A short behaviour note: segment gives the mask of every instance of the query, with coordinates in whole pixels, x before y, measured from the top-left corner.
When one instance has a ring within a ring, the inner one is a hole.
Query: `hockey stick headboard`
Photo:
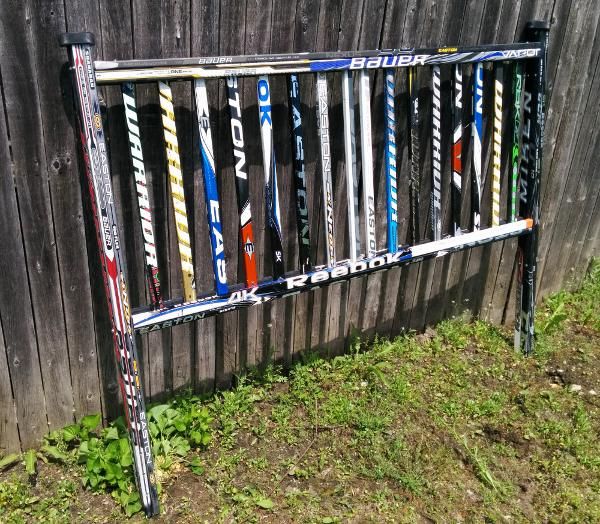
[[[371,273],[518,236],[518,274],[515,346],[527,353],[533,351],[536,271],[548,24],[530,22],[523,43],[485,46],[143,60],[92,61],[93,34],[68,32],[60,40],[69,53],[84,158],[119,366],[141,500],[148,516],[158,513],[158,502],[152,474],[153,466],[138,370],[135,333],[148,333]],[[102,85],[120,86],[131,170],[136,186],[149,304],[130,305],[98,87]],[[164,153],[182,280],[183,297],[165,297],[160,281],[155,230],[156,220],[151,207],[136,93],[136,83],[157,86]],[[192,238],[173,95],[170,82],[192,81],[212,265],[214,288],[198,290]],[[213,125],[209,90],[224,89],[228,110],[222,119],[231,142],[230,159],[234,167],[242,281],[228,281]],[[277,133],[290,134],[297,246],[291,263],[283,239],[278,166],[282,160],[274,149]],[[264,191],[263,210],[250,205],[248,146],[260,142]],[[382,174],[385,178],[386,225],[375,220],[374,151],[383,151]],[[300,77],[309,78],[316,101],[315,125],[308,125]],[[450,144],[450,206],[445,214],[442,203],[444,143]],[[346,199],[334,202],[334,160],[342,163]],[[404,191],[409,197],[407,238],[400,238],[399,197]],[[398,170],[397,138],[401,132],[406,138],[409,159],[407,172]],[[273,104],[285,104],[290,115],[287,129],[277,129],[273,117]],[[255,84],[254,113],[244,112],[240,85]],[[253,224],[258,213],[265,213],[266,244],[258,249]],[[339,248],[335,208],[343,210],[347,239],[342,253]],[[287,88],[285,99],[274,99],[270,79],[283,74]],[[423,154],[430,149],[427,202],[422,196]],[[306,158],[304,144],[307,135],[317,137],[317,159]],[[484,192],[485,150],[491,151],[491,190]],[[380,113],[382,148],[374,145],[373,112]],[[308,209],[309,196],[313,206],[321,206],[320,224],[310,223]],[[306,179],[320,177],[321,195],[310,196]],[[373,96],[372,79],[379,74],[383,87],[381,98]],[[264,256],[271,274],[261,275],[256,258]],[[408,120],[399,123],[397,104],[406,103]],[[484,133],[485,107],[490,107],[491,133]],[[333,136],[343,144],[343,154],[334,159]],[[260,137],[248,133],[248,119],[255,119]],[[324,237],[322,253],[314,257],[316,236]],[[470,140],[469,166],[463,154],[463,142]],[[443,122],[451,123],[451,138],[445,140]],[[338,107],[340,118],[333,123],[331,107]],[[425,222],[419,219],[424,205],[429,209]],[[422,143],[424,127],[430,132],[427,145]],[[490,207],[489,220],[483,220],[482,209]],[[420,108],[424,101],[431,110],[426,113]],[[468,223],[463,219],[468,205]]]

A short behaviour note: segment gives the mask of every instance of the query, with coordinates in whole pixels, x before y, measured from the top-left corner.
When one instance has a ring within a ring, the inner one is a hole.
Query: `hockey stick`
[[[312,267],[310,253],[309,216],[305,173],[304,142],[301,107],[300,88],[297,74],[292,74],[288,77],[289,99],[289,108],[294,169],[294,177],[296,197],[296,210],[300,266],[303,272],[308,271]]]
[[[155,308],[160,308],[162,304],[162,299],[153,225],[142,149],[139,130],[135,89],[133,83],[123,83],[121,87],[125,111],[125,117],[128,133],[132,169],[134,173],[142,234],[144,243],[145,259],[146,263],[145,267],[146,277],[151,302]]]
[[[490,228],[457,236],[450,236],[439,241],[429,242],[410,247],[406,245],[393,254],[385,251],[355,261],[347,260],[340,261],[333,267],[322,266],[304,274],[293,274],[274,280],[266,280],[253,289],[232,290],[227,297],[208,296],[191,303],[181,304],[169,304],[160,311],[137,310],[134,315],[135,329],[143,333],[179,325],[238,308],[251,306],[336,282],[346,281],[352,278],[410,263],[441,256],[457,251],[520,235],[530,231],[533,226],[533,220],[521,220],[494,228]]]
[[[359,103],[361,135],[362,174],[363,186],[363,211],[365,214],[365,229],[366,255],[369,257],[374,256],[376,252],[376,237],[375,224],[376,220],[375,211],[374,185],[373,178],[373,159],[371,125],[370,96],[370,78],[367,70],[361,70],[359,80]]]
[[[477,63],[474,67],[473,117],[472,128],[473,171],[472,178],[472,202],[473,230],[476,231],[480,229],[481,199],[482,179],[482,144],[483,122],[483,64]]]
[[[327,79],[325,73],[318,73],[316,82],[317,86],[317,125],[319,138],[321,162],[323,203],[324,207],[325,215],[326,257],[328,267],[335,265],[336,260],[335,251],[335,234],[333,200],[333,188],[331,170],[331,151],[329,139],[329,123]]]
[[[442,237],[441,212],[441,89],[440,66],[435,65],[432,69],[432,164],[432,185],[430,202],[432,235],[433,240],[440,240]]]
[[[500,62],[495,69],[494,94],[494,116],[493,139],[493,159],[492,182],[492,227],[500,225],[500,202],[501,180],[501,158],[502,136],[503,74],[503,67]]]
[[[94,43],[93,35],[86,33],[65,33],[60,38],[60,44],[68,49],[78,115],[80,136],[95,226],[107,302],[111,320],[115,353],[119,372],[118,377],[125,410],[125,420],[132,450],[133,468],[141,504],[147,516],[159,514],[159,504],[154,478],[154,467],[143,393],[140,381],[137,352],[126,288],[125,269],[119,242],[116,212],[113,202],[110,171],[91,54],[91,47]]]
[[[520,333],[515,341],[525,354],[531,354],[535,348],[534,326],[536,289],[537,259],[540,212],[539,200],[540,194],[540,180],[542,172],[542,153],[544,130],[546,71],[549,27],[547,22],[529,22],[526,28],[526,39],[541,43],[543,52],[537,60],[528,61],[525,65],[524,102],[523,141],[522,148],[520,194],[522,215],[533,220],[534,228],[527,238],[519,240],[518,249],[520,263],[519,272],[521,276],[517,307],[520,311],[520,319],[517,323]]]
[[[360,254],[359,206],[358,191],[358,184],[356,160],[356,146],[355,125],[354,102],[354,94],[352,73],[348,71],[342,73],[342,96],[344,127],[345,174],[346,174],[347,203],[348,211],[349,241],[349,258],[353,261],[357,260]]]
[[[462,66],[459,64],[454,64],[453,100],[452,111],[453,138],[451,155],[452,159],[451,205],[452,211],[453,234],[458,236],[462,232],[460,224],[461,222],[462,197],[462,136],[463,132],[462,123]]]
[[[328,53],[308,53],[255,56],[234,56],[147,60],[107,61],[96,62],[98,83],[113,83],[134,80],[138,81],[147,80],[185,78],[213,78],[231,76],[285,74],[308,72],[395,68],[452,63],[471,63],[485,61],[507,61],[539,57],[541,50],[540,46],[534,43],[524,44],[496,45],[459,48],[332,52]]]
[[[183,278],[183,288],[185,300],[194,300],[196,296],[193,262],[182,175],[175,121],[172,92],[170,86],[164,82],[159,82],[159,94],[166,153],[168,165],[169,178],[175,218],[179,252]]]
[[[228,290],[226,275],[226,268],[223,238],[220,214],[220,208],[215,165],[214,153],[210,123],[208,100],[206,85],[203,79],[195,80],[194,86],[200,141],[200,148],[203,161],[203,169],[204,191],[210,233],[213,267],[216,285],[216,290],[219,295],[226,294]]]
[[[395,134],[396,130],[395,107],[394,97],[395,81],[393,69],[385,69],[385,75],[384,98],[384,119],[386,124],[385,137],[385,157],[386,179],[387,213],[387,243],[388,251],[392,253],[396,252],[398,248],[398,198],[396,142]]]
[[[410,68],[408,71],[409,109],[409,125],[410,135],[409,152],[410,174],[410,210],[411,232],[411,243],[416,245],[420,240],[420,221],[419,217],[420,209],[420,188],[421,184],[420,165],[419,115],[418,81],[416,68]]]
[[[273,277],[278,278],[284,274],[284,267],[281,223],[277,185],[276,164],[273,142],[273,131],[269,83],[267,76],[259,76],[257,88],[262,149],[263,157],[263,167],[265,175],[265,194],[267,221],[270,234],[273,269]]]
[[[516,221],[518,213],[517,209],[518,195],[519,167],[520,149],[521,117],[521,106],[523,79],[523,71],[521,62],[514,63],[513,82],[513,130],[511,160],[512,169],[511,178],[511,184],[509,194],[509,221]]]
[[[235,168],[235,177],[238,211],[240,223],[240,236],[245,273],[247,287],[254,287],[258,281],[250,199],[244,135],[242,122],[241,103],[239,94],[238,79],[234,77],[227,77],[227,84],[228,102],[230,117],[231,133],[233,149],[233,161]]]

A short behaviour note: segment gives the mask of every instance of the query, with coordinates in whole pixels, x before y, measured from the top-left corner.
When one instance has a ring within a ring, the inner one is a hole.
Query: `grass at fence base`
[[[511,333],[482,322],[445,321],[423,335],[408,335],[392,341],[376,341],[366,352],[357,340],[350,355],[327,361],[313,356],[285,377],[269,366],[259,377],[243,379],[236,389],[204,401],[189,397],[155,409],[154,425],[160,425],[161,435],[154,440],[164,522],[346,522],[481,521],[600,521],[600,269],[597,265],[579,293],[560,293],[547,300],[538,317],[538,351],[535,358],[523,358],[511,349]],[[94,423],[77,425],[86,435],[73,436],[73,427],[67,430],[68,443],[59,432],[42,449],[25,460],[31,476],[18,464],[0,474],[0,522],[120,522],[124,512],[111,497],[81,488],[82,479],[90,479],[85,465],[76,465],[82,443],[97,438],[105,448],[121,434],[113,429],[86,429]],[[106,482],[101,490],[110,490],[131,514],[137,507],[126,459],[121,483]],[[199,434],[191,435],[190,419],[203,426]],[[49,446],[62,453],[52,457]]]

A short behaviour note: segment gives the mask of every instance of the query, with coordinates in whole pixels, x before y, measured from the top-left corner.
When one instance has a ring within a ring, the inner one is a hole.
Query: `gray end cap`
[[[95,41],[94,34],[89,32],[69,32],[59,35],[58,39],[59,45],[64,47],[72,45],[88,45],[92,46],[95,45]]]
[[[549,30],[550,28],[550,22],[543,20],[532,20],[534,21],[529,21],[526,25],[526,29],[531,30]]]

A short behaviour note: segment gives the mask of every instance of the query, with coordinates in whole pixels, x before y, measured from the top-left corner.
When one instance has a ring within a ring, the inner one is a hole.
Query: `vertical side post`
[[[119,370],[119,381],[125,407],[125,416],[132,450],[133,466],[141,503],[147,516],[159,514],[159,505],[153,472],[154,468],[143,393],[141,384],[135,340],[128,299],[124,261],[120,246],[116,213],[114,206],[110,172],[91,51],[94,41],[92,33],[64,33],[59,40],[60,45],[68,48],[79,124],[80,137],[88,182],[107,300],[111,318],[115,352]]]
[[[518,271],[519,281],[517,288],[517,316],[515,330],[515,349],[520,349],[526,355],[531,354],[535,349],[534,328],[536,281],[540,211],[539,206],[540,184],[542,169],[542,153],[545,117],[545,98],[547,55],[549,24],[544,21],[532,21],[527,24],[524,35],[524,41],[541,43],[543,50],[539,58],[529,60],[525,62],[523,137],[521,157],[520,211],[523,218],[532,218],[533,228],[530,234],[520,237],[517,252],[519,267]]]

